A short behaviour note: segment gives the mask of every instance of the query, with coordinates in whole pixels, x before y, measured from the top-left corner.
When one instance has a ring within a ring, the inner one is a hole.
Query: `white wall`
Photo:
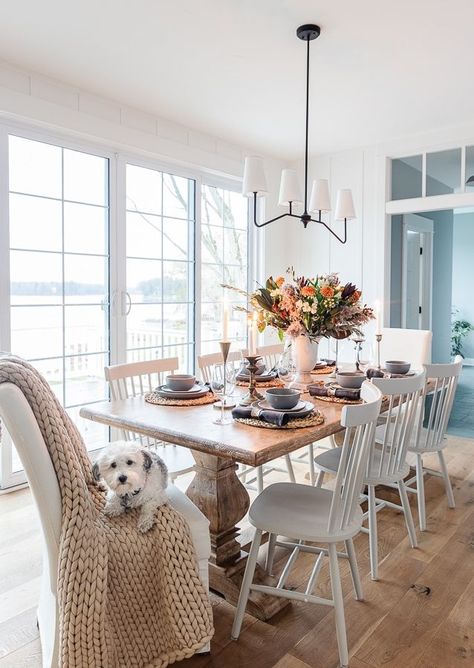
[[[213,136],[207,135],[169,121],[72,87],[34,72],[24,71],[0,61],[0,121],[25,123],[105,146],[121,152],[132,152],[187,168],[227,178],[239,182],[242,174],[244,155],[253,153],[251,148],[231,144]],[[260,243],[261,274],[280,273],[287,263],[285,256],[287,246],[284,228],[271,227],[256,231],[255,237]],[[266,202],[266,215],[272,216],[282,212],[277,206],[280,171],[284,165],[277,159],[264,155],[270,194]]]

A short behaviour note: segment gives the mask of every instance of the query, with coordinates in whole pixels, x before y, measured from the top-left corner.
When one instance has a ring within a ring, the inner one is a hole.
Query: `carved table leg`
[[[242,579],[248,553],[243,552],[237,539],[239,532],[237,525],[247,513],[250,503],[248,493],[236,474],[237,465],[233,460],[193,451],[193,455],[197,464],[195,476],[186,493],[193,502],[206,516],[210,522],[211,549],[210,568],[210,587],[219,593],[233,605],[237,604]],[[289,601],[282,598],[272,597],[256,592],[251,592],[247,609],[249,613],[265,621],[288,605]],[[257,567],[254,582],[270,582],[263,569]]]

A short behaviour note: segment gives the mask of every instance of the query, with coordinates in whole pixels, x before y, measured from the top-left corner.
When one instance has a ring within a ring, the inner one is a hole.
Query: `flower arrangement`
[[[258,328],[261,333],[268,325],[277,328],[281,340],[286,335],[293,337],[305,335],[314,340],[324,337],[342,339],[354,334],[361,334],[360,328],[374,317],[373,310],[361,302],[361,291],[351,283],[341,284],[336,273],[319,276],[312,278],[298,277],[292,269],[288,270],[289,280],[282,276],[277,278],[269,277],[264,286],[247,295],[251,305],[258,314]],[[232,289],[231,286],[223,286]]]

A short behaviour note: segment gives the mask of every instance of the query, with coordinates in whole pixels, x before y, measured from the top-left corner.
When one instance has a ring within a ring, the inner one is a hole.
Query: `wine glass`
[[[224,371],[225,377],[225,390],[224,405],[228,407],[234,406],[236,404],[232,399],[235,393],[238,371],[239,373],[239,365],[235,362],[226,362]]]
[[[277,364],[276,370],[279,378],[284,383],[285,387],[290,387],[296,377],[296,367],[292,359],[290,350],[288,349],[283,352]]]
[[[213,423],[223,425],[232,423],[232,418],[225,415],[225,399],[227,388],[227,381],[225,365],[221,364],[213,366],[211,377],[210,384],[211,391],[220,401],[220,416],[213,420]]]

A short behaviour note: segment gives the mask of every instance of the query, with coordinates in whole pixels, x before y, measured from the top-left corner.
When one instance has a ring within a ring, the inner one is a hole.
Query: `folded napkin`
[[[325,363],[326,366],[335,366],[336,362],[336,361],[332,359],[322,358],[320,361]]]
[[[238,406],[232,410],[232,418],[241,418],[245,419],[254,418],[262,419],[264,421],[281,427],[287,424],[292,417],[297,417],[297,415],[282,411],[275,411],[259,409],[251,406]]]
[[[336,388],[329,386],[310,385],[308,388],[309,393],[311,396],[322,397],[334,397],[347,399],[354,400],[360,400],[360,389],[340,388]]]
[[[373,368],[368,368],[366,371],[366,376],[368,379],[375,378],[382,378],[385,376],[384,372],[379,369]]]

